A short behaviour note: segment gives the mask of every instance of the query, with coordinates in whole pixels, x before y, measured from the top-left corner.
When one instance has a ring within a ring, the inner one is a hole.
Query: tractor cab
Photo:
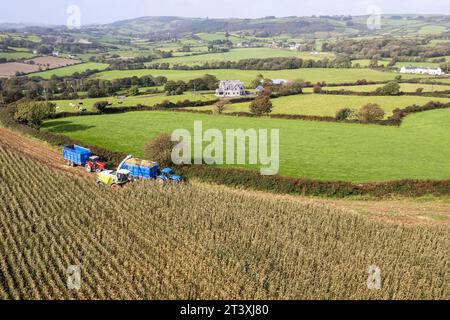
[[[178,182],[182,182],[182,177],[178,175],[177,176],[171,168],[166,168],[161,170],[161,174],[157,178],[165,182],[170,181]]]
[[[105,170],[106,163],[100,161],[100,157],[96,156],[91,156],[86,163],[85,168],[87,172],[94,172],[94,171],[98,173]]]
[[[128,170],[123,170],[124,169],[116,171],[117,179],[118,184],[123,184],[127,183],[130,179],[130,174],[132,173]]]

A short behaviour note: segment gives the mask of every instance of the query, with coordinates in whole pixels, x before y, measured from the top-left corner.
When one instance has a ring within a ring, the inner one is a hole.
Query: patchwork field
[[[33,75],[46,75],[56,73],[64,75],[69,75],[73,73],[65,73],[71,71],[61,71],[67,68],[70,70],[83,70],[83,65],[85,64],[78,65],[81,61],[77,60],[46,56],[47,57],[39,57],[24,61],[27,63],[18,63],[16,62],[0,64],[0,77],[7,77],[14,76],[17,72],[24,73],[36,73]],[[41,70],[52,69],[54,68],[60,68],[58,69],[39,72]]]
[[[64,169],[58,153],[48,153],[49,162],[41,161],[43,148],[32,144],[29,149],[38,150],[37,155],[27,156],[17,150],[18,142],[11,146],[0,140],[0,198],[5,200],[0,209],[0,267],[2,278],[0,289],[0,299],[265,299],[445,299],[447,295],[446,280],[448,227],[420,226],[405,226],[372,220],[331,206],[316,204],[310,200],[302,203],[299,199],[232,190],[211,185],[193,184],[167,187],[138,183],[119,191],[96,187],[94,181]],[[367,267],[376,264],[383,272],[382,290],[367,290]],[[67,290],[67,269],[70,264],[80,266],[82,277],[80,290]]]
[[[272,99],[273,107],[272,114],[296,114],[305,115],[328,116],[334,117],[337,111],[343,108],[350,108],[356,110],[369,103],[377,103],[384,109],[387,117],[391,115],[393,110],[397,108],[403,108],[415,104],[421,106],[430,101],[439,101],[445,103],[450,102],[450,98],[436,98],[412,96],[367,96],[334,95],[314,94],[305,94],[301,95],[295,95]],[[245,103],[240,103],[227,106],[225,112],[249,112],[250,101]],[[191,108],[197,110],[212,110],[211,106]]]
[[[161,132],[171,133],[173,130],[181,128],[192,130],[194,121],[202,120],[204,129],[215,128],[222,130],[237,128],[247,129],[252,128],[280,129],[280,175],[326,180],[336,180],[360,182],[405,179],[450,179],[450,166],[445,165],[450,157],[448,145],[450,109],[425,112],[409,116],[405,120],[401,127],[389,127],[374,125],[348,124],[260,118],[258,119],[241,117],[217,116],[169,112],[136,112],[112,115],[76,117],[47,121],[44,125],[44,130],[65,134],[89,145],[96,145],[137,155],[142,157],[142,146],[149,140]]]
[[[46,56],[44,57],[39,57],[24,61],[26,62],[24,63],[32,63],[38,66],[39,66],[51,69],[64,67],[67,66],[78,64],[82,61],[78,60],[61,58],[57,57]]]
[[[409,93],[416,92],[417,89],[422,88],[423,92],[427,92],[444,91],[450,90],[450,85],[443,85],[425,84],[417,83],[419,84],[411,83],[401,83],[400,86],[402,92]],[[333,91],[342,90],[346,90],[356,92],[372,92],[379,88],[385,86],[382,84],[376,84],[374,85],[347,86],[328,86],[323,88],[324,90]],[[313,93],[313,88],[303,88],[303,93]]]
[[[108,64],[98,63],[93,63],[89,62],[87,63],[83,63],[71,66],[60,68],[53,70],[49,70],[36,73],[33,74],[33,76],[41,77],[45,79],[50,79],[53,75],[60,76],[68,76],[72,75],[76,73],[80,73],[84,72],[88,70],[96,70],[94,69],[102,70],[106,69],[109,65]]]
[[[338,69],[307,68],[303,69],[295,69],[272,71],[248,70],[223,69],[205,70],[151,70],[147,69],[133,70],[122,70],[106,71],[93,75],[93,78],[97,78],[109,80],[136,76],[141,77],[146,75],[159,76],[165,76],[170,80],[179,80],[188,81],[202,76],[206,74],[211,74],[222,80],[240,80],[248,84],[260,74],[267,78],[280,78],[290,80],[301,79],[315,83],[324,81],[328,83],[336,83],[355,82],[362,79],[374,81],[386,81],[393,80],[398,74],[391,72],[384,72],[367,69]],[[418,75],[402,75],[404,79],[423,78],[429,78],[428,76]]]
[[[31,58],[35,55],[34,54],[27,52],[0,52],[0,58],[4,58],[8,60],[12,60],[25,59]]]
[[[242,48],[240,49],[232,49],[230,52],[209,54],[195,55],[155,60],[147,64],[149,65],[155,63],[164,63],[186,65],[192,66],[193,65],[201,65],[207,62],[228,61],[236,61],[246,59],[253,59],[283,57],[296,57],[304,59],[321,60],[319,59],[328,58],[332,59],[335,55],[331,54],[312,54],[308,52],[301,52],[289,50],[265,48]]]
[[[92,98],[75,100],[57,100],[53,101],[57,106],[57,111],[60,112],[64,111],[73,112],[78,111],[69,105],[74,104],[83,103],[82,108],[86,108],[88,111],[92,111],[95,103],[99,101],[107,101],[112,103],[112,107],[121,107],[142,105],[151,106],[167,100],[175,103],[179,101],[189,100],[192,101],[208,101],[216,99],[215,94],[203,93],[186,93],[182,95],[170,96],[160,95],[162,94],[154,95],[131,96],[123,99],[119,99],[116,97]]]
[[[32,65],[21,63],[13,62],[10,62],[6,63],[0,64],[0,77],[11,77],[16,75],[16,73],[28,73],[35,72],[39,70],[39,67],[36,65]]]

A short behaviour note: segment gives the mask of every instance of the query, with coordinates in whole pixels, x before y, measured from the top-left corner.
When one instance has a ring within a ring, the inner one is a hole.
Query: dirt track
[[[422,202],[409,199],[385,200],[378,201],[372,200],[365,201],[361,200],[349,200],[313,198],[287,195],[275,195],[262,192],[245,191],[236,189],[211,185],[212,188],[223,188],[230,192],[245,192],[260,197],[274,197],[282,200],[297,201],[314,205],[322,205],[361,215],[368,216],[377,220],[381,220],[394,223],[409,224],[426,224],[445,225],[450,226],[450,204],[448,200],[442,202],[434,201],[430,201]],[[7,148],[14,150],[48,166],[77,176],[84,179],[95,180],[95,174],[89,174],[85,172],[83,168],[71,167],[67,166],[61,156],[60,152],[50,147],[44,143],[27,138],[20,135],[7,129],[0,128],[0,145]],[[205,183],[193,181],[192,183],[201,184]]]
[[[62,158],[60,153],[41,142],[32,140],[32,139],[22,136],[10,130],[4,128],[0,128],[0,144],[1,146],[18,152],[38,162],[40,162],[50,167],[70,173],[81,177],[87,179],[91,177],[81,168],[67,166]]]

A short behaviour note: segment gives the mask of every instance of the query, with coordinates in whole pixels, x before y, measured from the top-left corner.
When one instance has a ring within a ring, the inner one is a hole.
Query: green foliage
[[[400,92],[400,85],[399,83],[395,81],[392,81],[388,83],[383,87],[383,94],[386,95],[398,95]]]
[[[94,111],[96,111],[100,113],[103,113],[107,107],[108,107],[109,103],[108,101],[97,101],[99,102],[95,102],[93,106]]]
[[[29,100],[19,101],[15,106],[16,108],[15,114],[15,118],[19,121],[27,124],[31,126],[36,128],[40,127],[43,121],[48,118],[56,112],[56,104],[49,102],[36,102]]]
[[[139,95],[139,88],[137,86],[133,86],[128,90],[128,94],[131,96],[135,96]]]
[[[339,110],[336,112],[336,120],[339,121],[343,121],[349,119],[352,115],[354,113],[352,109],[348,108],[344,108]]]

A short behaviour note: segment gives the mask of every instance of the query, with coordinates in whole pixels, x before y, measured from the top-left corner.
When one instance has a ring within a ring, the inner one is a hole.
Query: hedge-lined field
[[[407,116],[401,127],[370,125],[284,120],[274,119],[221,116],[199,114],[168,112],[135,112],[123,114],[77,117],[51,120],[44,123],[44,130],[64,134],[88,144],[142,156],[142,146],[150,139],[162,132],[170,133],[175,129],[183,128],[192,130],[194,120],[201,120],[205,129],[216,128],[221,130],[237,128],[269,128],[280,129],[280,175],[332,181],[337,180],[359,182],[386,181],[404,179],[450,179],[450,167],[445,165],[450,157],[450,150],[448,146],[450,115],[450,109],[442,109]]]
[[[310,68],[295,69],[271,71],[253,70],[220,69],[202,70],[153,70],[149,69],[131,70],[123,70],[105,71],[91,76],[95,78],[110,80],[135,76],[141,77],[146,75],[159,76],[164,76],[171,80],[179,80],[188,81],[195,78],[198,78],[206,74],[214,75],[221,80],[240,80],[248,85],[260,74],[267,78],[273,79],[278,78],[289,80],[301,79],[315,83],[324,81],[328,83],[334,83],[338,84],[355,82],[359,80],[365,79],[369,81],[386,81],[393,80],[398,74],[391,72],[385,72],[373,70],[367,68],[361,69]],[[428,77],[421,75],[402,75],[403,79],[423,78]]]
[[[216,53],[178,57],[155,60],[146,64],[150,65],[156,63],[164,63],[186,65],[190,66],[197,65],[202,65],[207,62],[228,61],[237,61],[245,59],[261,59],[266,58],[289,57],[296,57],[308,60],[318,60],[326,58],[333,59],[334,55],[329,53],[315,55],[308,52],[302,52],[284,49],[258,48],[242,48],[238,49],[232,49],[231,51],[223,53]]]
[[[215,186],[194,185],[162,186],[138,183],[121,190],[98,188],[91,179],[83,179],[36,162],[4,147],[0,140],[0,168],[9,168],[0,172],[0,198],[2,202],[0,209],[0,273],[0,299],[243,299],[447,299],[449,294],[446,279],[448,256],[448,227],[406,226],[383,223],[315,204],[303,204],[291,199],[265,197],[242,191],[232,191]],[[69,290],[67,286],[69,265],[79,266],[81,273],[80,290]],[[381,270],[381,290],[369,290],[367,268],[374,265]]]
[[[445,103],[450,102],[450,98],[423,97],[413,96],[363,96],[341,95],[317,94],[306,94],[302,95],[294,95],[272,99],[273,107],[272,114],[294,114],[320,116],[329,116],[334,117],[337,111],[343,108],[351,108],[357,110],[369,103],[377,103],[384,109],[387,117],[391,115],[393,110],[397,108],[403,108],[415,104],[421,106],[430,101],[437,101]],[[245,103],[233,104],[227,107],[226,112],[249,112],[250,101]],[[211,110],[212,106],[189,108],[196,110]]]
[[[167,100],[174,103],[185,100],[196,101],[211,101],[216,99],[216,95],[209,93],[186,93],[182,95],[170,96],[166,96],[162,94],[155,95],[130,96],[123,99],[119,99],[116,97],[90,98],[86,99],[70,100],[58,100],[52,101],[58,107],[57,112],[76,112],[77,110],[69,105],[72,104],[84,103],[80,106],[88,111],[93,111],[93,105],[99,101],[107,101],[113,105],[110,107],[125,107],[141,105],[153,106]]]
[[[19,51],[21,52],[0,52],[0,58],[4,58],[8,60],[25,59],[31,58],[35,56],[35,55],[29,52],[23,52]]]
[[[70,76],[77,72],[80,73],[84,72],[89,69],[92,70],[103,70],[107,68],[109,64],[99,63],[88,62],[86,63],[82,63],[77,65],[69,66],[61,68],[45,71],[31,74],[30,76],[34,76],[41,77],[45,79],[50,79],[54,75],[61,77],[66,76]]]
[[[450,90],[450,85],[439,85],[415,83],[400,83],[400,87],[402,92],[409,93],[416,92],[417,89],[422,88],[423,92],[427,92],[442,91]],[[374,84],[372,85],[366,85],[344,86],[328,86],[323,88],[323,90],[333,91],[342,90],[357,92],[372,92],[379,88],[385,86],[382,84]],[[313,87],[306,87],[308,88],[303,88],[303,92],[308,93],[313,93]]]

